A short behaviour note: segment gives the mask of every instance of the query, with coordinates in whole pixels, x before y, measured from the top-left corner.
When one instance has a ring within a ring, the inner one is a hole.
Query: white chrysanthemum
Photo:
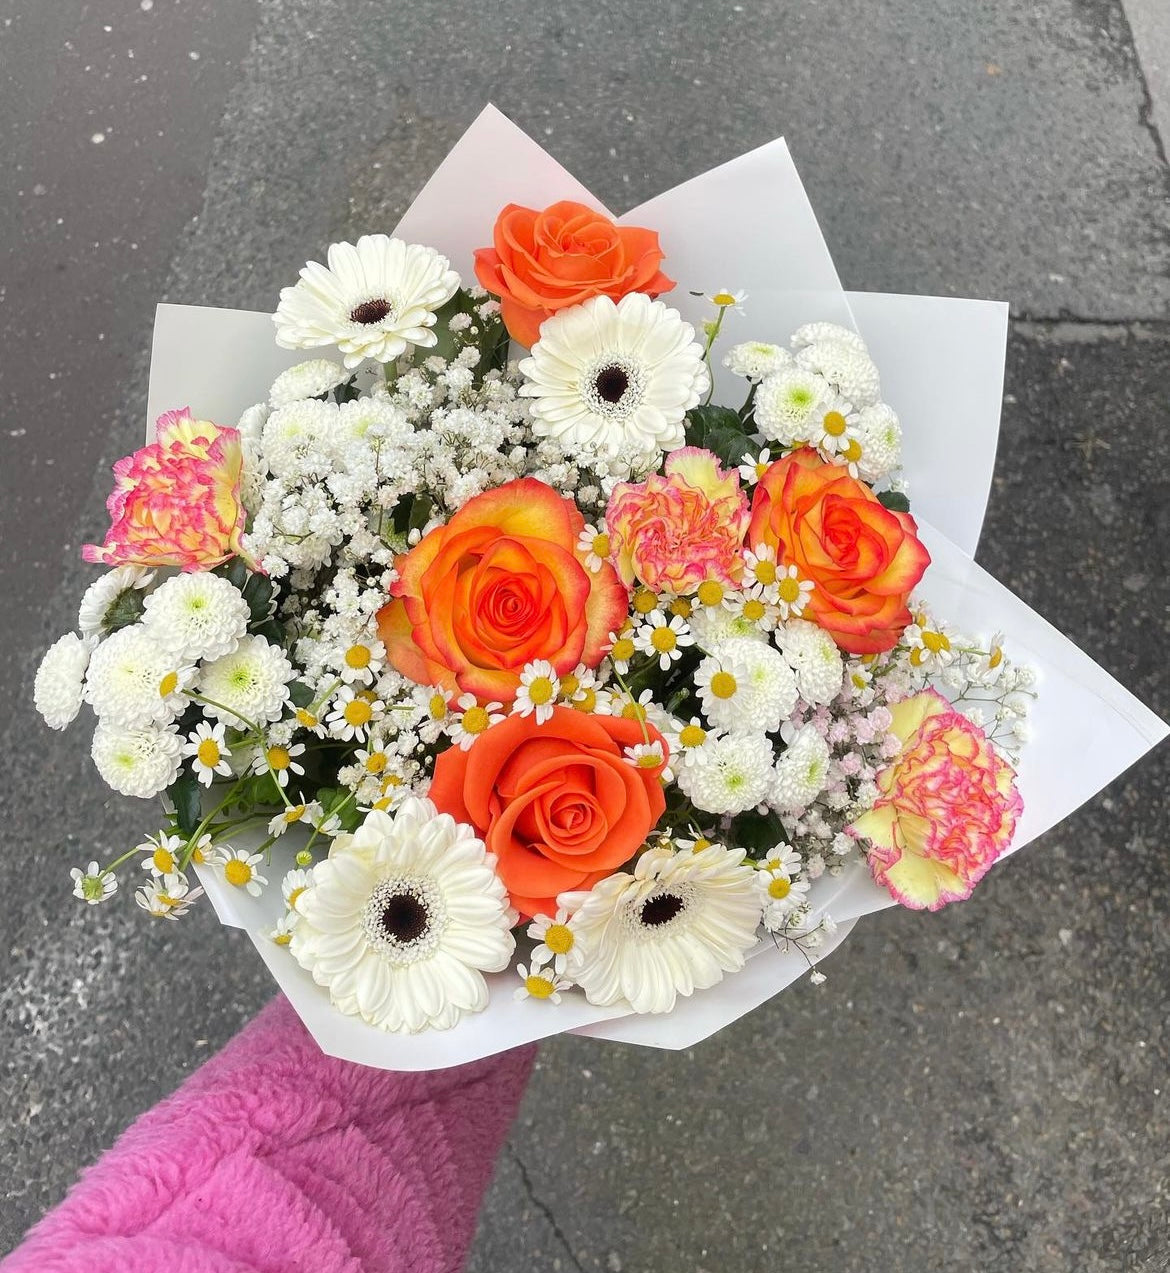
[[[880,397],[880,377],[877,367],[864,348],[858,349],[852,343],[834,338],[814,342],[800,349],[795,357],[798,366],[821,376],[857,409],[876,404]]]
[[[569,920],[576,938],[570,973],[592,1004],[604,1006],[626,1001],[638,1012],[670,1012],[678,998],[719,983],[725,973],[742,968],[746,952],[755,945],[761,910],[753,866],[744,863],[744,851],[714,845],[697,852],[678,853],[654,848],[640,855],[633,875],[617,873],[594,885]]]
[[[818,411],[822,404],[830,395],[829,387],[819,375],[795,365],[768,376],[760,384],[755,401],[754,418],[761,435],[786,447],[807,443],[815,426],[819,422]]]
[[[98,645],[91,655],[83,696],[101,720],[130,729],[168,722],[183,711],[188,701],[182,692],[192,678],[193,670],[160,644],[154,633],[140,623],[117,631]]]
[[[677,784],[697,807],[711,813],[733,815],[754,807],[765,800],[773,784],[773,746],[765,735],[735,734],[709,737],[701,746],[693,749],[687,757],[692,762],[680,768],[676,778]]]
[[[856,428],[858,441],[862,449],[858,464],[859,475],[867,481],[875,482],[887,476],[900,466],[902,433],[899,419],[891,407],[881,402],[861,410]]]
[[[83,701],[85,674],[90,661],[92,641],[79,638],[76,634],[70,633],[61,637],[51,646],[42,659],[34,678],[34,702],[36,709],[52,729],[59,730],[66,728],[76,717]]]
[[[783,656],[766,643],[748,640],[727,640],[700,663],[695,673],[695,682],[705,715],[711,724],[734,733],[760,734],[777,731],[794,709],[798,696],[797,679]]]
[[[198,570],[179,574],[166,580],[145,599],[144,627],[157,644],[181,662],[216,659],[231,652],[245,635],[250,616],[249,605],[239,590],[226,577]]]
[[[354,244],[343,242],[329,246],[326,266],[311,261],[301,270],[299,283],[283,289],[274,319],[278,344],[285,348],[308,348],[335,344],[343,354],[346,368],[355,368],[366,358],[389,363],[412,346],[432,347],[435,343],[436,312],[456,293],[461,281],[445,256],[428,247],[378,234],[363,236]]]
[[[463,1013],[481,1011],[489,1002],[484,973],[505,969],[515,948],[510,928],[515,918],[491,856],[469,826],[437,812],[430,801],[409,796],[393,815],[372,811],[355,834],[336,838],[329,857],[313,868],[311,885],[295,899],[299,918],[289,946],[295,958],[325,987],[338,1008],[385,1030],[415,1032],[427,1028],[451,1028]]]
[[[175,729],[150,727],[131,729],[100,721],[93,739],[91,754],[100,775],[107,785],[120,794],[142,798],[154,797],[170,785],[178,775],[181,761],[182,741]]]
[[[617,302],[603,295],[560,312],[543,323],[538,341],[519,369],[526,379],[519,395],[532,398],[533,431],[539,436],[554,437],[567,452],[582,446],[612,458],[652,457],[684,445],[684,413],[698,404],[709,386],[709,374],[693,329],[675,310],[640,293],[631,293]]]
[[[235,650],[202,667],[198,685],[199,693],[208,700],[204,711],[236,729],[246,722],[255,725],[276,721],[281,716],[286,699],[286,686],[293,678],[293,668],[281,649],[258,635],[243,637]]]
[[[269,390],[269,403],[275,409],[299,400],[321,397],[349,380],[352,374],[335,361],[328,359],[312,359],[297,364],[280,373]]]
[[[764,342],[745,342],[732,347],[723,358],[723,365],[735,374],[757,382],[791,365],[793,361],[791,354],[782,347]]]
[[[387,439],[392,443],[403,439],[412,432],[409,421],[404,413],[395,405],[383,399],[365,396],[341,404],[338,410],[336,426],[338,439],[343,442],[364,439],[371,434],[378,438]]]
[[[790,342],[793,348],[798,350],[809,345],[833,342],[845,345],[854,351],[864,354],[868,353],[867,347],[862,337],[854,330],[831,322],[819,321],[802,325],[793,334]]]
[[[756,622],[723,606],[713,607],[696,607],[688,618],[687,623],[696,644],[705,651],[712,653],[728,641],[742,640],[767,641],[767,635]]]
[[[830,756],[829,745],[812,725],[806,725],[796,735],[776,762],[771,798],[772,803],[781,809],[795,811],[804,809],[821,793],[827,780]]]
[[[795,673],[800,695],[807,702],[814,704],[828,704],[841,690],[844,667],[842,655],[831,636],[816,624],[795,618],[776,630],[775,639],[783,656]]]
[[[113,618],[112,610],[125,612],[121,627],[126,620],[134,621],[141,612],[143,592],[154,580],[154,572],[137,565],[123,565],[108,571],[87,588],[80,603],[78,622],[81,633],[84,637],[105,636],[111,629],[108,621]]]
[[[261,444],[264,462],[272,473],[279,477],[298,477],[305,458],[313,451],[324,457],[332,457],[335,451],[340,417],[338,405],[332,402],[311,399],[293,402],[272,411],[263,426]]]

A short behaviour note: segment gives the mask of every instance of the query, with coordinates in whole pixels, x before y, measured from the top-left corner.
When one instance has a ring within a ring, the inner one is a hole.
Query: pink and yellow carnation
[[[158,418],[155,441],[114,463],[115,486],[106,504],[112,522],[102,545],[88,544],[81,549],[84,560],[112,565],[132,564],[152,567],[175,566],[185,571],[208,570],[241,553],[241,540],[246,514],[240,495],[242,451],[239,431],[194,419],[187,408],[166,413]]]
[[[851,835],[869,842],[868,862],[874,879],[899,903],[910,908],[936,910],[949,902],[965,899],[1002,853],[1008,849],[1023,807],[1012,767],[997,753],[984,731],[952,707],[947,699],[932,689],[893,706],[890,731],[904,743],[901,753],[877,778],[880,795],[874,806],[847,829]]]
[[[615,486],[607,506],[606,519],[612,559],[623,582],[629,586],[636,580],[656,592],[678,595],[692,593],[707,579],[734,587],[743,572],[742,546],[750,515],[747,499],[740,487],[738,472],[722,470],[713,452],[688,446],[673,452],[665,460],[663,475],[652,474],[642,483],[621,483]]]

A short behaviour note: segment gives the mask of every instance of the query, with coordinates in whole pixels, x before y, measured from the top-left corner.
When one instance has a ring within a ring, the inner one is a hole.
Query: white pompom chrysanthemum
[[[84,680],[90,657],[92,642],[71,633],[60,638],[51,646],[42,659],[35,676],[34,685],[34,705],[49,726],[56,730],[64,729],[75,719],[83,702]]]
[[[695,682],[706,718],[714,725],[733,733],[763,734],[777,731],[793,711],[798,697],[797,679],[784,657],[769,645],[758,641],[731,639],[722,643],[700,663],[695,673]]]
[[[450,1029],[463,1013],[482,1011],[489,999],[483,973],[504,970],[515,948],[510,928],[515,919],[491,856],[469,826],[437,812],[430,801],[408,796],[393,815],[372,811],[355,834],[336,837],[329,858],[313,867],[311,883],[295,898],[296,923],[289,944],[293,955],[329,993],[337,1008],[385,1030],[414,1033],[426,1028]]]
[[[760,385],[756,395],[754,418],[760,433],[767,439],[789,447],[809,442],[815,424],[819,422],[818,410],[831,394],[825,381],[813,372],[794,365],[767,376]]]
[[[880,397],[880,377],[876,365],[865,350],[864,345],[859,348],[853,343],[837,338],[816,341],[800,349],[795,357],[798,366],[823,377],[856,409],[876,404]]]
[[[721,605],[696,607],[688,618],[687,623],[697,645],[706,652],[713,652],[726,641],[747,640],[762,642],[767,641],[767,634],[756,622]]]
[[[243,637],[235,650],[202,667],[197,690],[207,701],[204,711],[236,729],[246,723],[253,726],[279,720],[286,702],[288,682],[293,679],[293,668],[281,649],[258,635]]]
[[[844,667],[842,656],[832,637],[816,624],[804,620],[794,619],[776,629],[774,637],[784,658],[794,671],[800,695],[806,702],[821,705],[830,703],[841,690]]]
[[[773,749],[770,740],[764,735],[738,734],[712,737],[688,753],[688,764],[680,768],[676,782],[696,807],[710,813],[733,815],[759,805],[769,795],[773,782]]]
[[[830,758],[830,750],[828,744],[812,725],[806,725],[796,735],[776,763],[773,786],[770,794],[771,802],[778,808],[788,811],[800,811],[816,799],[826,784]]]
[[[887,476],[900,466],[902,433],[899,419],[891,407],[880,402],[859,412],[856,430],[858,441],[861,447],[861,456],[857,462],[859,475],[867,481],[876,482]]]
[[[154,580],[154,573],[138,565],[123,565],[108,571],[87,588],[80,603],[78,622],[82,637],[102,636],[113,630],[110,620],[119,619],[118,626],[124,626],[126,620],[133,622],[141,612],[144,592]]]
[[[276,378],[269,391],[269,403],[274,409],[299,400],[321,397],[349,380],[352,374],[335,361],[328,359],[312,359],[297,364],[287,369]]]
[[[339,409],[335,403],[313,399],[292,402],[272,411],[262,428],[261,447],[264,463],[273,474],[280,477],[298,477],[307,457],[314,454],[317,458],[316,468],[323,471],[332,465],[339,419]]]
[[[153,633],[140,623],[119,630],[98,645],[92,654],[86,676],[84,696],[100,720],[130,729],[168,722],[184,710],[188,700],[182,692],[190,682],[193,670],[161,645]]]
[[[151,798],[166,789],[178,775],[181,761],[182,741],[175,729],[151,727],[131,729],[100,721],[92,742],[91,754],[100,775],[107,785],[121,794],[141,798]]]
[[[713,845],[699,851],[678,853],[654,848],[640,855],[633,874],[619,873],[604,879],[581,899],[569,921],[575,937],[571,974],[593,1004],[604,1006],[627,1001],[636,1012],[670,1012],[678,998],[717,984],[725,974],[743,967],[746,952],[755,945],[761,910],[753,866],[744,864],[744,851]]]
[[[448,259],[430,248],[377,234],[360,237],[356,244],[336,243],[328,248],[327,266],[311,261],[301,270],[299,283],[283,289],[274,319],[278,344],[285,348],[309,348],[335,344],[342,352],[346,368],[355,368],[366,358],[389,363],[412,346],[432,347],[438,340],[433,330],[437,310],[453,297],[461,282],[458,274],[450,269]]]
[[[249,605],[239,590],[227,578],[207,572],[185,572],[167,579],[145,599],[144,626],[156,643],[182,662],[213,660],[231,652],[246,632],[250,616]]]
[[[782,347],[764,342],[745,342],[732,347],[723,359],[723,365],[735,374],[757,382],[791,365],[793,361],[792,355]]]
[[[842,344],[856,352],[864,354],[868,353],[867,347],[863,339],[856,331],[834,323],[823,321],[817,321],[802,325],[791,336],[791,344],[793,348],[799,350],[807,346],[832,342]]]

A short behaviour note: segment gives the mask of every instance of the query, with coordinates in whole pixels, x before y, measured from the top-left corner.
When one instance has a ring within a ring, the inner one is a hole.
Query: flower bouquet
[[[966,897],[996,861],[1064,816],[1164,735],[1162,723],[972,562],[995,453],[1005,320],[1002,307],[918,298],[845,296],[782,142],[766,147],[616,220],[525,137],[490,109],[474,125],[394,232],[334,245],[282,292],[274,316],[160,306],[150,390],[154,434],[116,467],[108,534],[84,555],[107,568],[82,597],[78,629],[53,645],[37,673],[36,704],[55,729],[93,709],[93,763],[114,791],[163,803],[139,845],[73,873],[77,898],[96,905],[125,881],[148,916],[176,921],[206,892],[224,923],[244,928],[324,1048],[357,1061],[403,1070],[449,1065],[565,1029],[677,1048],[707,1035],[812,969],[864,913],[892,903],[929,910]]]

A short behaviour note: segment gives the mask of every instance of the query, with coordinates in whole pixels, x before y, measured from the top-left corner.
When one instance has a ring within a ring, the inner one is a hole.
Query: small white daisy
[[[743,455],[738,471],[745,486],[755,485],[765,474],[770,466],[771,460],[771,452],[769,448],[765,448],[753,456],[750,452]]]
[[[780,872],[760,872],[760,896],[762,908],[762,922],[769,931],[782,930],[807,903],[810,886],[810,881],[793,879]]]
[[[291,943],[293,932],[298,921],[298,917],[295,912],[285,911],[271,927],[265,930],[265,934],[274,944],[287,948]]]
[[[828,459],[846,452],[851,442],[855,442],[859,417],[847,401],[839,397],[825,400],[817,409],[814,427],[810,430],[809,441]]]
[[[708,729],[696,715],[686,723],[676,721],[674,729],[665,731],[665,735],[669,747],[672,763],[687,766],[695,764],[699,749],[710,739],[721,736],[721,731]]]
[[[186,846],[186,842],[181,836],[161,832],[139,845],[136,849],[144,856],[139,866],[158,879],[179,872],[181,857]]]
[[[569,988],[569,983],[557,974],[553,968],[539,966],[533,963],[531,970],[523,964],[518,964],[515,969],[522,983],[514,990],[514,1000],[519,1001],[529,998],[550,1002],[555,1005],[561,1002],[561,991]]]
[[[512,709],[514,714],[525,716],[535,714],[537,724],[542,724],[552,717],[556,698],[559,691],[559,679],[551,663],[546,660],[537,660],[524,666],[520,676],[520,685],[517,690]]]
[[[299,823],[312,824],[323,812],[319,802],[311,801],[304,803],[294,804],[287,806],[270,820],[267,828],[269,836],[280,837],[291,827]]]
[[[955,648],[956,643],[954,630],[949,624],[929,619],[924,623],[913,623],[902,632],[901,643],[910,650],[910,661],[913,666],[930,673],[940,672],[953,662],[957,656]]]
[[[258,867],[264,863],[264,854],[253,853],[246,849],[233,849],[229,846],[217,846],[213,858],[213,863],[222,870],[225,881],[232,886],[245,889],[252,897],[259,897],[269,880],[259,872]]]
[[[362,741],[367,738],[371,729],[380,721],[385,711],[385,705],[381,700],[353,690],[351,686],[344,686],[333,700],[333,709],[325,719],[332,736],[345,741],[357,740]]]
[[[165,918],[173,921],[178,920],[203,893],[202,887],[191,889],[185,877],[177,872],[150,881],[135,891],[135,902],[155,918]]]
[[[493,701],[480,705],[474,694],[464,693],[455,700],[455,705],[459,710],[451,715],[447,729],[448,737],[463,750],[468,750],[479,735],[505,718],[500,701]]]
[[[75,867],[70,869],[70,875],[73,881],[73,895],[90,905],[96,905],[113,895],[118,886],[115,875],[101,867],[96,861],[91,861],[85,872]]]
[[[42,659],[34,679],[34,705],[49,726],[56,730],[64,729],[77,717],[83,701],[85,676],[90,661],[92,642],[71,633],[60,638],[51,646]]]
[[[725,288],[707,296],[711,304],[722,310],[743,315],[743,303],[747,298],[747,293],[741,290],[733,291]]]
[[[776,578],[775,595],[781,618],[786,621],[800,616],[804,611],[814,591],[814,583],[800,578],[798,569],[794,564],[783,568]]]
[[[694,645],[694,640],[684,619],[676,615],[668,619],[661,611],[656,609],[647,615],[643,621],[636,626],[633,637],[635,648],[656,658],[662,671],[668,670],[673,663],[681,658],[683,649]]]
[[[262,775],[271,773],[280,787],[284,788],[288,786],[291,775],[303,776],[305,771],[298,759],[305,754],[306,746],[302,743],[284,745],[273,743],[260,750],[251,763],[253,772]]]
[[[586,569],[593,573],[598,573],[609,558],[611,547],[610,537],[604,528],[600,529],[592,524],[588,524],[582,529],[577,542],[577,552],[581,556]]]
[[[609,660],[618,674],[625,675],[636,652],[636,648],[633,638],[627,633],[621,633],[609,632],[610,647],[608,653]]]
[[[370,685],[385,666],[386,652],[380,640],[372,639],[353,643],[345,650],[340,671],[341,678],[347,684]]]
[[[781,617],[780,604],[774,599],[775,588],[756,583],[739,591],[728,594],[724,601],[725,607],[733,614],[744,621],[753,624],[763,631],[770,631],[775,628]]]
[[[537,943],[532,950],[532,961],[537,967],[552,962],[556,974],[565,974],[572,959],[576,939],[569,920],[569,911],[564,907],[559,907],[554,916],[543,914],[537,915],[526,930],[528,937]]]
[[[190,735],[183,749],[183,756],[191,758],[193,771],[201,784],[210,787],[216,776],[232,776],[232,768],[229,762],[232,753],[226,742],[225,725],[221,722],[213,725],[202,720]]]
[[[636,769],[663,770],[662,777],[668,781],[672,776],[666,766],[667,756],[662,742],[656,740],[648,743],[638,743],[623,749],[623,760]]]
[[[801,854],[792,846],[783,842],[769,849],[759,865],[762,870],[778,871],[790,877],[795,876],[800,869],[803,860]]]
[[[312,883],[313,879],[312,871],[301,868],[287,872],[283,879],[281,886],[282,896],[287,907],[294,910],[298,899]]]

